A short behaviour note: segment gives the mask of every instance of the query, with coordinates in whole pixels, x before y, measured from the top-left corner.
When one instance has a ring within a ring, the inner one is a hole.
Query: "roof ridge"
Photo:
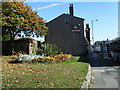
[[[48,22],[46,23],[49,23],[58,18],[59,17],[64,16],[62,15],[67,15],[72,17],[77,18],[84,20],[86,19],[78,17],[77,16],[73,16],[69,14],[64,13],[60,15]]]

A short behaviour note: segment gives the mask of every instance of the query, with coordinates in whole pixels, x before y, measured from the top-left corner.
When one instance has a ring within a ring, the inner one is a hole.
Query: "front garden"
[[[2,41],[9,41],[9,40],[13,43],[8,43],[8,46],[7,45],[3,45],[11,48],[8,48],[8,50],[5,46],[5,50],[3,48],[4,53],[6,53],[2,55],[8,55],[12,53],[14,55],[10,56],[2,56],[2,83],[3,81],[2,87],[5,88],[80,88],[85,79],[87,72],[88,68],[88,64],[86,63],[80,62],[76,62],[78,61],[80,57],[76,57],[69,54],[63,54],[55,45],[45,44],[47,43],[43,44],[40,43],[40,45],[30,43],[30,46],[27,42],[27,45],[23,45],[19,46],[19,50],[14,43],[15,38],[18,37],[31,37],[29,36],[35,37],[33,36],[39,37],[43,36],[47,34],[48,28],[43,18],[38,15],[36,11],[33,11],[31,7],[27,5],[22,2],[5,2],[1,5],[3,6],[3,10],[2,14],[3,18],[2,19],[3,23],[2,28]],[[31,55],[25,55],[30,51],[34,51],[28,54],[33,54]],[[22,51],[22,53],[18,52]],[[23,34],[25,35],[20,35]],[[26,38],[29,39],[31,38]],[[27,46],[29,47],[24,47]]]
[[[9,56],[3,56],[2,63],[2,72],[3,78],[2,76],[3,84],[3,88],[80,88],[82,84],[85,79],[87,73],[88,65],[87,63],[77,62],[77,60],[81,57],[73,57],[70,59],[69,57],[68,61],[62,62],[66,59],[60,58],[58,58],[62,55],[57,55],[55,59],[53,59],[57,61],[51,63],[45,62],[44,64],[41,60],[44,58],[34,59],[35,61],[38,60],[38,62],[32,62],[14,63],[10,63],[13,57]],[[40,63],[39,61],[40,59]],[[49,58],[48,59],[49,61]],[[61,62],[58,62],[59,61]]]

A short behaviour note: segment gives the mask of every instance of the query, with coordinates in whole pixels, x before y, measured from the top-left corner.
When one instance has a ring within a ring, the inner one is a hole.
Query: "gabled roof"
[[[46,23],[49,23],[55,20],[60,17],[65,16],[63,15],[69,16],[75,18],[82,19],[80,20],[84,20],[86,19],[74,16],[67,14],[63,14],[59,16],[48,22]]]

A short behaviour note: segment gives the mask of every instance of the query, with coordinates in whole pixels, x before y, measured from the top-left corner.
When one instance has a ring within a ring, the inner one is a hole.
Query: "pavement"
[[[115,61],[108,58],[107,57],[106,55],[103,55],[103,57],[99,57],[101,56],[97,54],[93,52],[94,53],[92,53],[88,56],[89,58],[88,62],[89,62],[92,68],[93,77],[94,79],[92,80],[93,84],[91,87],[92,88],[99,88],[103,89],[104,88],[113,89],[120,90],[120,63],[116,62]]]

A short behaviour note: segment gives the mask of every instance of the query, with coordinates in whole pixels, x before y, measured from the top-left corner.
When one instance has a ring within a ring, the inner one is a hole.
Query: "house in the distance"
[[[47,23],[48,29],[49,27],[48,33],[45,37],[45,40],[47,43],[54,44],[59,48],[60,48],[63,53],[66,53],[74,55],[83,55],[87,54],[88,50],[87,52],[87,47],[90,43],[90,29],[88,23],[87,25],[87,29],[86,26],[85,19],[74,16],[73,5],[74,4],[70,4],[70,7],[69,8],[70,14],[63,14],[54,19]]]

